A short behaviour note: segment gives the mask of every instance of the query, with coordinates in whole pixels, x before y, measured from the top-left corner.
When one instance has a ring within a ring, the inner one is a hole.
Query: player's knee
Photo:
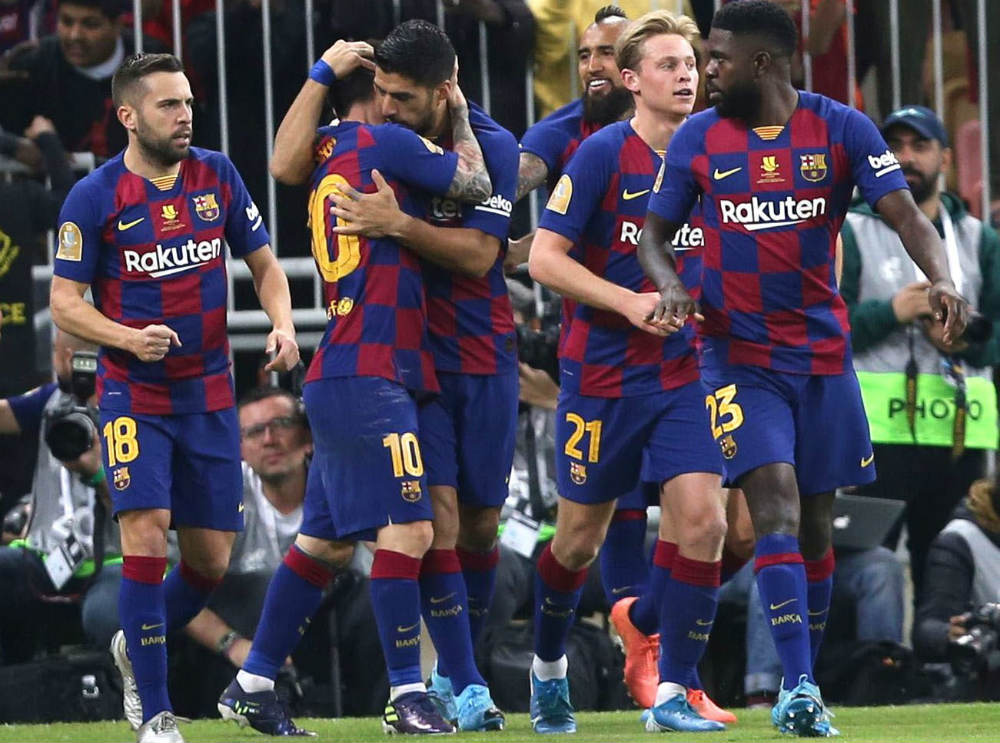
[[[561,565],[569,570],[577,571],[587,568],[597,557],[600,547],[600,540],[589,538],[584,534],[578,534],[572,537],[557,541],[558,533],[553,540],[552,551],[557,560]]]
[[[496,545],[499,522],[499,509],[494,508],[474,510],[468,509],[462,509],[458,539],[458,544],[466,550],[477,552],[487,552]]]
[[[222,579],[228,570],[230,554],[228,550],[223,552],[184,556],[184,562],[197,574],[210,581],[217,581]]]
[[[321,539],[300,534],[295,541],[296,546],[306,554],[315,559],[329,564],[335,567],[345,567],[353,557],[354,547],[353,543]]]

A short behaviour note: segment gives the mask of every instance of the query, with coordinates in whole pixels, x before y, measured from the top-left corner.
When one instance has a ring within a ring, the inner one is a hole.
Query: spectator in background
[[[6,129],[22,131],[37,114],[53,121],[65,148],[72,152],[90,152],[101,158],[111,157],[123,148],[126,142],[125,131],[118,122],[111,98],[111,77],[121,62],[134,51],[134,35],[123,31],[120,17],[122,5],[121,0],[59,0],[55,35],[43,38],[36,46],[14,50],[9,61],[9,70],[27,72],[27,80],[12,82],[8,89],[7,104],[0,108],[0,121]],[[158,45],[150,39],[144,43],[146,51],[158,51]]]
[[[940,189],[941,176],[953,157],[943,125],[930,109],[910,105],[889,115],[881,130],[896,157],[916,202],[944,240],[950,271],[959,292],[989,320],[971,323],[965,335],[949,344],[943,341],[940,323],[934,321],[928,299],[928,281],[908,259],[895,232],[868,206],[858,206],[849,213],[843,228],[843,273],[840,288],[848,307],[856,369],[869,419],[878,480],[861,488],[861,494],[907,501],[906,522],[916,604],[920,602],[925,561],[929,546],[973,481],[984,476],[988,451],[997,449],[997,402],[992,369],[1000,360],[1000,240],[992,229],[967,213],[959,198]],[[895,547],[899,528],[890,533],[887,546]]]
[[[579,81],[575,79],[573,52],[579,45],[579,39],[584,30],[593,23],[595,15],[600,8],[608,4],[606,0],[529,0],[528,4],[535,17],[536,25],[534,53],[535,74],[534,85],[535,100],[539,116],[546,116],[567,103],[577,96]],[[629,18],[636,18],[651,9],[650,0],[620,0],[614,4],[621,7]],[[689,17],[693,17],[690,0],[683,0],[683,13]],[[656,7],[667,6],[672,11],[676,9],[672,3],[659,3]]]
[[[44,4],[44,0],[0,0],[0,53],[4,52],[20,43],[37,38]]]
[[[60,462],[44,439],[44,417],[69,400],[70,360],[75,350],[94,350],[93,346],[59,330],[53,346],[53,365],[58,380],[19,396],[0,400],[0,433],[29,437],[39,442],[31,494],[31,512],[25,537],[0,548],[0,647],[4,664],[29,661],[40,639],[38,630],[39,610],[45,596],[75,597],[81,595],[82,627],[89,643],[103,650],[119,626],[117,596],[121,579],[121,547],[117,525],[107,514],[108,488],[101,461],[101,444],[95,428],[89,449],[78,457]],[[82,546],[81,561],[60,574],[53,566],[57,563],[55,552],[71,538]],[[102,562],[102,568],[95,571],[95,551]]]

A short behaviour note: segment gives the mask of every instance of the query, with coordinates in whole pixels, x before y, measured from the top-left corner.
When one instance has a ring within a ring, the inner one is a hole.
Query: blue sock
[[[499,560],[499,549],[495,547],[487,553],[473,552],[456,547],[466,586],[468,601],[470,633],[474,648],[485,624],[495,589],[497,568]]]
[[[660,681],[677,683],[689,688],[700,688],[700,682],[697,678],[697,666],[706,648],[718,603],[718,589],[720,582],[720,563],[693,560],[678,554],[674,560],[673,567],[665,588],[664,604],[670,607],[669,611],[664,612],[661,636],[661,644],[664,649],[661,653],[659,665]]]
[[[649,584],[648,588],[630,608],[629,616],[635,627],[648,636],[652,636],[660,631],[661,620],[664,610],[665,594],[667,583],[671,575],[671,570],[677,551],[677,544],[658,539],[655,546]]]
[[[243,666],[244,671],[273,680],[297,645],[313,615],[321,603],[323,591],[334,574],[330,566],[312,557],[293,544],[273,576],[270,582],[250,652]]]
[[[807,602],[806,575],[797,538],[790,535],[771,533],[758,539],[755,550],[755,569],[757,583],[765,616],[769,624],[777,652],[782,664],[784,676],[784,689],[794,688],[803,674],[813,682],[809,632],[806,622]]]
[[[119,600],[119,616],[126,639],[128,656],[132,664],[142,705],[144,723],[163,710],[172,711],[167,689],[166,616],[163,576],[166,565],[166,558],[124,555]]]
[[[545,548],[538,561],[535,584],[534,642],[536,656],[544,662],[556,661],[565,654],[565,644],[580,598],[587,570],[571,571],[561,565],[552,554],[550,542]]]
[[[438,672],[449,677],[455,694],[460,694],[469,684],[486,685],[475,664],[468,618],[466,588],[456,550],[431,549],[424,555],[419,582],[423,617],[438,654]]]
[[[812,666],[815,667],[816,662],[825,631],[832,595],[835,564],[834,552],[831,547],[823,557],[815,561],[805,560],[805,567],[807,582],[810,645]]]
[[[387,667],[390,687],[396,687],[411,684],[422,684],[420,664],[420,591],[418,583],[421,560],[395,551],[377,549],[375,554],[371,572],[371,597],[378,631]]]
[[[205,605],[212,591],[221,583],[221,579],[211,579],[194,570],[183,560],[169,572],[164,582],[164,590],[166,606],[166,627],[168,633],[184,627]]]
[[[646,527],[646,511],[637,509],[624,509],[615,512],[599,555],[599,562],[602,581],[608,605],[613,606],[617,601],[630,596],[643,596],[650,579],[647,555],[644,550],[644,542]]]

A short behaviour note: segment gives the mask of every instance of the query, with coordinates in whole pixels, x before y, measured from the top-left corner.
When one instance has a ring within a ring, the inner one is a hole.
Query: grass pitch
[[[1000,704],[964,704],[960,705],[922,705],[891,707],[835,709],[834,725],[840,729],[844,743],[878,742],[935,743],[1000,741]],[[0,726],[0,740],[22,743],[50,743],[65,741],[69,743],[132,743],[134,736],[125,722]],[[579,733],[570,737],[554,737],[569,743],[598,743],[653,740],[644,732],[636,712],[577,713]],[[794,740],[777,733],[771,725],[768,712],[736,710],[740,722],[724,732],[690,735],[675,733],[665,739],[665,743],[695,740],[699,743]],[[318,738],[304,739],[318,742],[387,741],[377,718],[346,718],[342,719],[300,719],[299,724],[318,733]],[[187,743],[270,741],[274,739],[220,720],[200,720],[180,727]],[[466,733],[444,738],[449,741],[494,741],[498,743],[545,740],[532,732],[527,714],[511,714],[505,731],[497,733]]]

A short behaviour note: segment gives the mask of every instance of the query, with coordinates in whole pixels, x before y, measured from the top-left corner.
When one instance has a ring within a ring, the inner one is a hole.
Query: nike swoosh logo
[[[245,504],[242,502],[241,502],[238,507],[238,512],[243,512],[245,508]]]
[[[612,595],[617,595],[629,590],[634,586],[629,585],[628,586],[611,588]]]
[[[696,625],[701,626],[710,626],[714,623],[713,622],[712,620],[707,620],[696,619],[695,621]]]
[[[153,629],[164,626],[164,623],[160,623],[148,625],[144,623],[141,626],[141,630],[144,631],[152,630]]]
[[[126,223],[120,220],[119,219],[118,227],[119,231],[123,231],[127,230],[143,221],[144,221],[145,217],[137,219],[131,222]]]
[[[408,632],[416,628],[419,624],[418,622],[408,627],[404,627],[400,625],[396,627],[397,632],[403,633]]]
[[[873,453],[867,457],[861,459],[860,464],[861,468],[864,468],[868,466],[872,463],[874,458],[874,454]]]
[[[816,612],[810,610],[808,613],[809,616],[821,616],[827,613],[827,610],[823,610]]]
[[[650,192],[650,189],[646,189],[641,191],[635,192],[630,192],[628,189],[624,189],[622,196],[623,200],[631,200],[637,198]]]
[[[797,600],[796,598],[792,598],[778,604],[770,603],[770,610],[774,611],[779,609]]]
[[[742,167],[738,167],[730,170],[724,171],[720,171],[717,167],[715,170],[713,176],[714,180],[721,180],[742,170]]]
[[[443,597],[430,597],[430,604],[438,604],[448,600],[452,597],[456,595],[457,592],[453,592]]]

